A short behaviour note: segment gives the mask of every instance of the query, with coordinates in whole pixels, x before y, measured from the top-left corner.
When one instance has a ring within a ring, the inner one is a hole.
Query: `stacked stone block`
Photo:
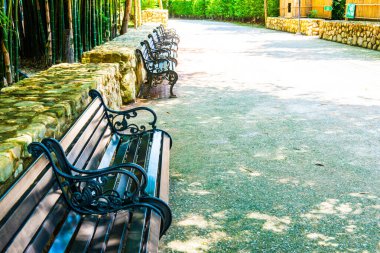
[[[277,30],[282,31],[293,33],[297,33],[298,31],[298,19],[290,18],[272,17],[268,17],[267,20],[266,27],[269,29]],[[317,36],[319,35],[319,31],[320,23],[324,21],[321,19],[304,19],[304,18],[300,20],[301,30],[301,34],[309,36]]]
[[[143,10],[142,13],[142,22],[145,23],[160,23],[164,25],[166,27],[168,23],[168,19],[169,13],[168,15],[168,10],[154,9],[150,9],[146,10]]]
[[[321,24],[320,29],[320,38],[341,43],[380,51],[380,23],[372,22],[346,21],[326,21]]]

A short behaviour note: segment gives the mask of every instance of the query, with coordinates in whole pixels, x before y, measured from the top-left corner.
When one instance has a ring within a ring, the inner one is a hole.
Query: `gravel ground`
[[[314,38],[267,30],[262,28],[210,21],[172,20],[170,24],[181,36],[178,71],[180,78],[175,88],[178,98],[154,100],[146,103],[156,110],[160,118],[159,126],[173,135],[174,143],[171,154],[171,203],[175,221],[160,245],[163,252],[380,252],[380,52],[351,47]]]

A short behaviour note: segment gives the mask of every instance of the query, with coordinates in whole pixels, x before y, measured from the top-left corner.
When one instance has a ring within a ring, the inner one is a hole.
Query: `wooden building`
[[[380,0],[346,0],[346,12],[347,10],[347,5],[351,4],[355,4],[354,19],[357,20],[374,20],[372,21],[380,20]]]
[[[331,19],[331,12],[332,0],[280,0],[280,17],[291,18],[298,18],[300,10],[300,17],[305,18],[309,17],[320,18]]]

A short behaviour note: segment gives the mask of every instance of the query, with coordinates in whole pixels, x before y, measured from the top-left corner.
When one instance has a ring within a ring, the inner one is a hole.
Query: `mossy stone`
[[[13,160],[8,153],[0,153],[0,182],[5,182],[12,174],[14,165],[14,161]]]

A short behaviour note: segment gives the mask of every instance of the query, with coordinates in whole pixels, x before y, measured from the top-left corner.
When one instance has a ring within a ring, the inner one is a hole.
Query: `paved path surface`
[[[161,247],[163,252],[375,252],[380,250],[380,52],[361,49],[307,37],[246,26],[241,26],[220,22],[175,20],[170,23],[181,35],[180,53],[178,70],[180,79],[176,88],[178,99],[163,99],[150,102],[160,116],[159,125],[173,135],[174,143],[171,155],[171,202],[175,219],[172,227],[164,238]]]

